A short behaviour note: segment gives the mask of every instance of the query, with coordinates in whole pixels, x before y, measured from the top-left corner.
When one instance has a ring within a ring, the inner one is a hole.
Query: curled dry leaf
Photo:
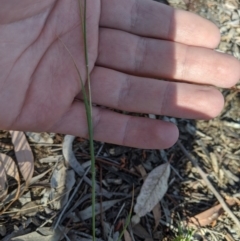
[[[9,193],[6,197],[3,204],[3,202],[0,202],[0,207],[1,209],[4,205],[12,200],[15,200],[15,197],[17,197],[19,192],[21,192],[21,193],[25,190],[25,186],[23,185],[21,185],[16,191],[16,189]],[[32,178],[29,185],[33,185],[34,184],[42,178],[49,172],[52,170],[50,169],[48,170],[47,171]],[[16,181],[19,181],[19,185],[20,185],[20,178],[18,173],[18,176],[19,180]],[[16,170],[17,170],[17,166],[15,165],[16,166]]]
[[[224,211],[221,204],[219,204],[193,217],[188,221],[190,221],[188,225],[191,226],[197,225],[198,226],[204,226],[209,225],[214,221],[218,219],[218,218]],[[226,202],[229,206],[232,206],[237,202],[233,199],[227,199]]]
[[[33,154],[25,136],[23,132],[17,131],[10,131],[10,132],[12,136],[12,142],[14,146],[14,149],[19,168],[22,175],[25,181],[27,186],[28,186],[32,178],[34,169],[34,159]]]
[[[168,180],[170,173],[170,167],[169,163],[165,163],[152,170],[148,175],[144,182],[139,195],[137,199],[137,203],[135,204],[134,211],[135,212],[137,216],[141,217],[145,215],[146,215],[146,213],[151,211],[162,198],[165,194],[168,188]]]
[[[72,149],[72,144],[75,138],[75,136],[67,135],[64,138],[62,151],[65,160],[65,164],[69,167],[69,166],[81,177],[84,175],[85,171],[83,167],[77,160]],[[109,193],[103,188],[102,187],[102,192],[105,197],[110,198],[112,197],[111,193]],[[84,176],[84,180],[88,185],[92,186],[92,183],[90,179],[86,176]],[[96,185],[96,191],[98,192],[100,191],[100,187],[97,183]]]
[[[53,209],[58,210],[62,208],[67,203],[69,196],[71,189],[72,191],[73,186],[75,183],[75,174],[73,170],[69,170],[64,166],[63,162],[59,162],[54,170],[54,171],[52,175],[50,185],[51,183],[51,191],[49,195],[50,200],[56,200],[50,204]]]
[[[9,202],[5,199],[3,199],[1,203],[3,205],[0,205],[5,207],[3,211],[0,212],[0,213],[4,212],[4,210],[8,209],[11,204],[16,200],[19,194],[20,190],[20,177],[18,171],[18,169],[15,163],[12,158],[4,154],[0,153],[0,162],[2,166],[4,169],[6,175],[10,176],[16,180],[18,184],[17,190],[16,190],[14,198],[8,201],[11,202],[7,205],[5,205]],[[6,178],[5,180],[7,180]]]
[[[77,160],[73,152],[72,148],[72,144],[75,138],[75,136],[67,135],[64,137],[63,146],[63,155],[65,159],[66,163],[66,165],[70,166],[79,176],[83,176],[83,175],[85,172],[83,168]]]

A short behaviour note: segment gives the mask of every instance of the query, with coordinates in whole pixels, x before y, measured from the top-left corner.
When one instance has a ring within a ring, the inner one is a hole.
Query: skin
[[[115,109],[131,112],[162,115],[185,118],[208,119],[218,116],[224,105],[223,95],[214,87],[228,88],[236,84],[240,77],[240,63],[231,56],[214,51],[220,40],[219,31],[215,25],[194,14],[178,10],[150,0],[87,0],[87,31],[89,62],[89,67],[91,78],[92,98],[95,105],[93,109],[94,138],[100,141],[141,148],[167,148],[173,145],[178,138],[178,129],[174,124],[152,119],[117,113],[111,110]],[[0,129],[11,130],[34,131],[39,132],[48,131],[87,137],[88,133],[84,105],[81,99],[81,86],[72,60],[63,43],[67,46],[77,64],[83,79],[86,83],[83,39],[80,26],[79,8],[77,0],[0,0],[0,114]]]

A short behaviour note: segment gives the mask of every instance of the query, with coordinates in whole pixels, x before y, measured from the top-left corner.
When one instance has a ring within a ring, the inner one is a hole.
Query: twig
[[[181,144],[179,140],[177,143],[180,148],[185,155],[192,163],[197,170],[200,175],[204,181],[207,186],[212,192],[215,196],[219,202],[222,206],[222,207],[226,212],[232,219],[236,225],[237,228],[240,229],[240,222],[227,205],[224,200],[221,196],[213,186],[207,177],[206,173],[201,169],[197,162],[188,152],[182,144]]]
[[[138,174],[131,171],[126,168],[123,168],[119,165],[112,162],[110,162],[101,158],[98,158],[96,155],[96,161],[106,164],[112,166],[110,165],[117,167],[117,168],[126,172],[135,176],[140,177],[142,176]],[[89,155],[81,152],[77,152],[80,154],[79,156],[91,157]]]

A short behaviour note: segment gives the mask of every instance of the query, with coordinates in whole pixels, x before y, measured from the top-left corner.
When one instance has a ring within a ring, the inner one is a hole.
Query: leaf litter
[[[7,194],[8,184],[6,183],[2,185],[4,185],[3,187],[5,188],[2,193],[3,193],[1,203],[1,207],[3,207],[4,208],[0,211],[0,215],[2,213],[11,206],[12,203],[17,200],[18,197],[20,192],[20,178],[17,166],[16,165],[12,158],[6,155],[1,153],[0,156],[0,161],[2,166],[3,166],[2,170],[3,170],[5,174],[3,175],[7,175],[15,179],[17,183],[17,188],[15,194],[12,199],[8,202],[7,198]],[[5,178],[4,179],[7,183],[7,179]]]
[[[144,216],[149,212],[153,210],[153,209],[162,198],[165,194],[168,188],[168,180],[170,173],[170,166],[168,162],[157,167],[150,172],[144,182],[139,195],[137,198],[137,201],[134,207],[134,211],[139,218]]]
[[[26,183],[26,186],[28,186],[31,179],[33,175],[34,169],[34,160],[32,151],[25,136],[23,132],[17,131],[10,131],[12,138],[12,142],[14,146],[14,149],[18,165],[18,166],[23,177]]]

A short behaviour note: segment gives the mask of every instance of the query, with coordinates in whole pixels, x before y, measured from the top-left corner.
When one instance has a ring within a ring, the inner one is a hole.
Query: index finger
[[[157,38],[173,41],[189,45],[212,48],[216,48],[219,43],[220,39],[220,33],[217,27],[209,21],[195,14],[181,10],[178,10],[166,5],[150,0],[102,0],[102,5],[100,23],[101,27],[111,28],[125,31],[146,37]]]

